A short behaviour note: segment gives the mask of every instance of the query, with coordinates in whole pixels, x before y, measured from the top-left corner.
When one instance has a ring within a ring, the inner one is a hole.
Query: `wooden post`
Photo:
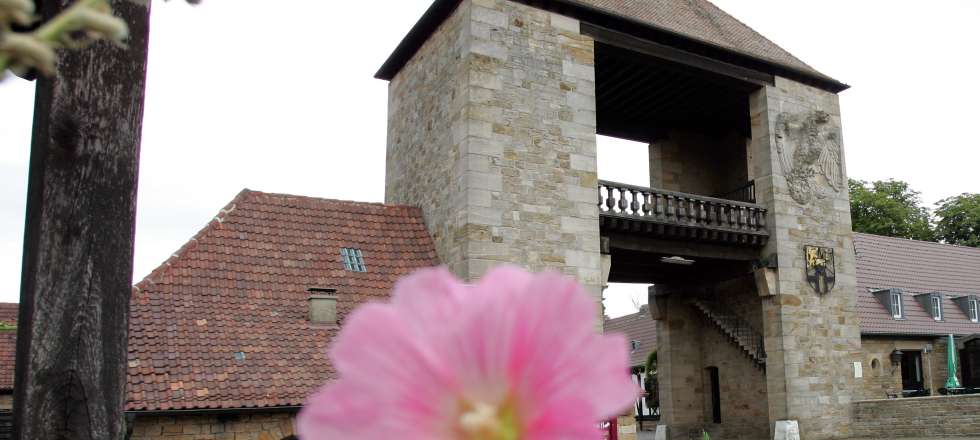
[[[17,348],[14,405],[14,438],[18,440],[123,440],[126,429],[124,416],[128,318],[131,289],[138,162],[141,134],[150,6],[148,0],[114,0],[114,11],[129,24],[131,34],[125,50],[103,41],[83,50],[62,52],[56,77],[38,79],[28,189]],[[45,20],[68,6],[71,0],[43,0],[38,5]]]

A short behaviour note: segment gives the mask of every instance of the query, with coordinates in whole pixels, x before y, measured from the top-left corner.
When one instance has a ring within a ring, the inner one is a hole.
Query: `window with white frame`
[[[968,314],[971,321],[975,323],[980,322],[980,303],[976,298],[972,298],[968,300]]]
[[[934,320],[939,321],[943,320],[942,301],[941,297],[937,296],[932,296],[931,299],[931,313]]]
[[[367,272],[361,249],[351,248],[341,248],[341,254],[344,266],[346,270],[354,272]]]
[[[898,319],[903,318],[903,314],[902,297],[900,293],[892,291],[891,296],[891,308],[893,318]]]

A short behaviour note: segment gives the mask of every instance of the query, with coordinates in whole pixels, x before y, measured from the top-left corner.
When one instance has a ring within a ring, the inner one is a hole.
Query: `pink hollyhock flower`
[[[622,335],[599,335],[594,328],[598,315],[595,301],[573,280],[554,273],[532,274],[515,267],[494,268],[476,285],[465,285],[444,269],[424,269],[397,282],[391,304],[367,304],[352,313],[328,354],[340,376],[310,397],[297,422],[298,435],[304,440],[350,439],[501,440],[599,439],[598,422],[616,416],[633,402],[640,392],[629,377],[627,343]]]

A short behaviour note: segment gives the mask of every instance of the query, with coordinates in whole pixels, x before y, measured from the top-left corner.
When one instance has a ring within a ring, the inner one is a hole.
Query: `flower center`
[[[458,428],[464,440],[518,440],[520,436],[520,428],[513,405],[508,404],[494,405],[481,402],[473,403],[466,402],[462,404],[462,409],[458,423]]]

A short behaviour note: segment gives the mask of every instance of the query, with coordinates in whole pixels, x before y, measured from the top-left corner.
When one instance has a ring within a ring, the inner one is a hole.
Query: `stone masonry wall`
[[[696,309],[688,304],[683,289],[679,289],[657,300],[665,302],[657,306],[667,314],[657,320],[658,371],[661,411],[661,423],[668,426],[668,433],[671,439],[685,439],[689,430],[705,426],[704,396],[706,392],[703,374],[704,363],[702,359],[702,334],[715,330],[706,327]]]
[[[854,397],[861,399],[882,399],[887,397],[887,393],[896,393],[902,389],[901,366],[891,366],[890,353],[896,349],[896,341],[889,339],[862,339],[862,345],[863,360],[862,358],[863,378],[860,393]],[[877,360],[877,368],[873,367],[874,360]]]
[[[777,77],[774,86],[767,86],[750,97],[752,129],[752,176],[756,177],[757,200],[769,209],[768,223],[771,237],[763,255],[778,255],[778,268],[768,291],[773,295],[763,299],[767,356],[767,382],[770,424],[779,419],[799,420],[803,440],[838,438],[848,435],[852,412],[852,395],[858,391],[852,364],[860,360],[860,338],[855,299],[855,266],[843,149],[840,132],[840,113],[837,95]],[[806,283],[804,245],[830,247],[835,252],[836,287],[826,295],[819,295]],[[783,122],[792,121],[794,131],[785,132]],[[809,118],[811,130],[799,128]]]
[[[390,84],[386,201],[421,206],[441,259],[459,276],[472,281],[493,265],[512,262],[533,270],[554,269],[576,277],[600,299],[601,276],[598,225],[595,120],[594,41],[580,34],[578,21],[506,0],[466,0],[395,79]]]
[[[291,413],[257,413],[255,414],[208,416],[141,417],[136,417],[130,440],[281,440],[293,435],[293,423],[295,415]]]
[[[933,349],[929,355],[923,355],[923,367],[928,373],[927,378],[926,387],[931,389],[934,395],[938,394],[938,390],[945,387],[947,379],[948,366],[947,355],[947,340],[944,338],[938,338],[928,342],[932,344]],[[959,380],[961,385],[963,385],[962,358],[959,349],[956,354],[957,366],[956,376]],[[931,383],[928,381],[931,376]]]
[[[487,236],[489,231],[468,226],[465,221],[469,164],[464,145],[468,128],[466,116],[469,91],[469,27],[470,11],[469,2],[463,2],[389,84],[388,121],[388,143],[386,161],[386,202],[419,206],[423,208],[425,221],[436,246],[440,260],[458,275],[464,275],[463,243],[471,236]]]
[[[702,368],[715,367],[719,369],[722,422],[714,437],[725,439],[737,439],[754,440],[768,437],[768,410],[765,372],[755,367],[752,361],[712,324],[705,319],[702,323]],[[714,301],[720,304],[722,308],[749,322],[752,327],[758,331],[763,327],[762,319],[761,302],[751,279],[743,278],[721,283],[716,288]],[[711,414],[709,381],[705,375],[705,409],[706,421],[710,421]]]
[[[722,422],[712,437],[729,440],[755,440],[767,438],[769,431],[765,373],[754,365],[729,339],[708,323],[704,321],[702,333],[702,348],[704,392],[703,394],[705,423],[711,423],[711,401],[710,382],[705,368],[718,367],[719,377]]]
[[[853,404],[855,409],[853,428],[853,437],[882,438],[899,438],[910,437],[921,438],[975,436],[980,436],[980,395],[966,395],[900,399],[858,401]]]
[[[705,134],[682,130],[671,130],[668,137],[652,143],[649,148],[650,173],[651,187],[708,196],[718,196],[729,192],[747,183],[746,139],[734,132],[724,136],[716,134]]]

